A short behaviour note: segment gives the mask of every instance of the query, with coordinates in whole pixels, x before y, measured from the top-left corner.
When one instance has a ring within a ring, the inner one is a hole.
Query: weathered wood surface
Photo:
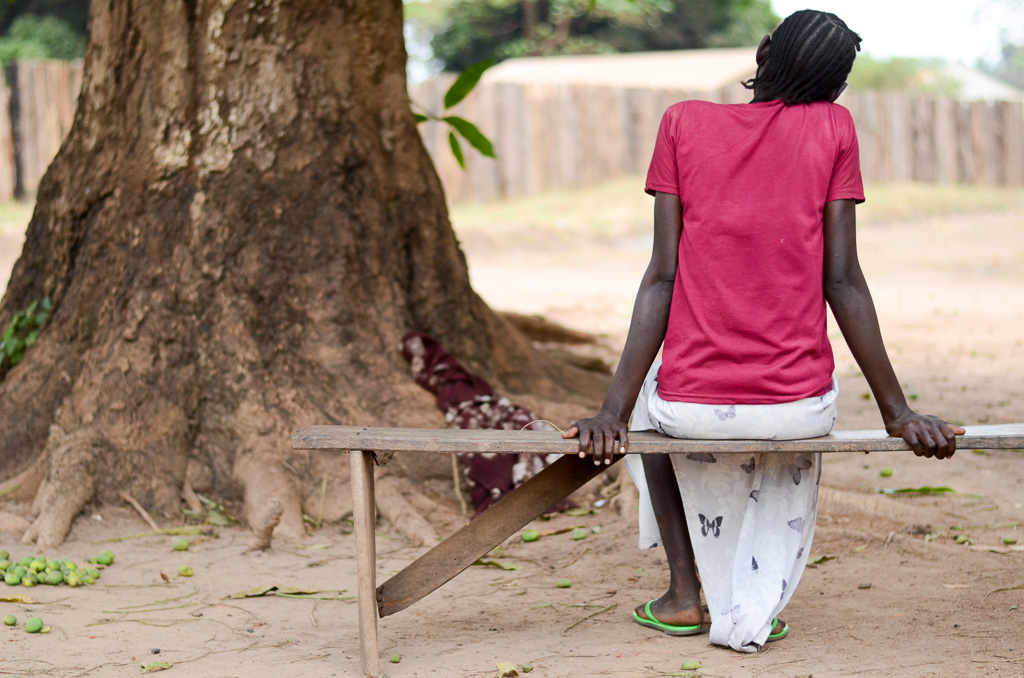
[[[347,450],[355,449],[397,452],[476,453],[574,453],[579,444],[575,439],[564,440],[557,431],[509,431],[487,430],[420,429],[344,426],[310,426],[292,436],[292,446],[297,449]],[[785,441],[739,440],[693,440],[675,439],[650,431],[629,433],[629,451],[633,453],[721,453],[898,451],[911,449],[902,439],[890,437],[882,430],[835,431],[821,438]],[[959,436],[957,443],[960,449],[1011,449],[1024,448],[1024,423],[970,426],[965,436]]]
[[[598,466],[575,455],[566,455],[502,498],[468,524],[436,546],[379,587],[376,595],[378,614],[384,617],[406,608],[455,577],[520,529],[610,466],[604,465]],[[352,452],[353,457],[362,455]]]
[[[366,678],[376,678],[380,673],[377,620],[375,606],[376,574],[375,542],[374,463],[371,454],[367,452],[354,452],[350,454],[351,484],[353,499],[353,518],[356,547],[358,610],[362,668]]]

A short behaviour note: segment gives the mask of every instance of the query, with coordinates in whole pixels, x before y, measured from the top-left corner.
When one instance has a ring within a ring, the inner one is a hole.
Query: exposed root
[[[438,544],[440,540],[434,528],[403,495],[417,493],[410,482],[404,479],[389,475],[384,475],[378,479],[375,494],[377,509],[399,532],[415,545],[432,546]]]
[[[4,511],[0,511],[0,533],[6,533],[20,535],[30,526],[30,522],[20,515],[13,513]]]
[[[302,504],[298,479],[281,463],[281,459],[275,452],[255,453],[242,454],[235,464],[235,476],[242,488],[245,508],[245,518],[249,526],[254,529],[266,521],[266,507],[277,501],[284,508],[273,537],[294,540],[303,538],[306,534],[302,516]]]
[[[121,498],[131,505],[142,518],[151,528],[154,532],[158,532],[160,528],[149,513],[130,495],[126,492],[121,492],[120,494]]]
[[[36,543],[41,547],[52,548],[61,544],[66,537],[74,519],[94,494],[94,469],[96,457],[108,449],[105,441],[93,431],[84,430],[65,436],[59,428],[54,427],[47,445],[50,461],[48,474],[35,496],[33,512],[38,515],[22,536],[22,543]]]
[[[264,516],[258,526],[254,525],[252,529],[253,533],[253,538],[246,552],[259,551],[264,551],[270,549],[274,530],[280,522],[284,509],[282,502],[277,499],[273,499],[268,507]]]
[[[46,475],[48,456],[43,454],[24,471],[0,484],[0,498],[16,501],[30,500],[35,496]]]
[[[188,507],[192,513],[201,515],[204,510],[203,506],[192,486],[191,482],[186,472],[186,477],[183,484],[182,496]]]

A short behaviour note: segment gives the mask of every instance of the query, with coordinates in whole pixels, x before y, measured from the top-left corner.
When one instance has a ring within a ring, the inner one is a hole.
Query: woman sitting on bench
[[[855,204],[864,200],[856,135],[849,111],[833,103],[843,90],[861,39],[835,15],[804,9],[787,18],[758,48],[752,103],[727,105],[688,100],[669,107],[661,122],[645,190],[655,196],[653,256],[639,288],[625,349],[599,414],[572,425],[564,437],[580,436],[579,451],[603,465],[628,448],[627,421],[632,411],[632,430],[654,429],[673,437],[707,439],[796,439],[826,435],[836,421],[834,362],[826,331],[826,300],[874,395],[888,434],[903,437],[918,455],[943,459],[953,455],[960,428],[910,410],[884,349],[873,304],[856,256]],[[808,556],[814,528],[821,458],[807,454],[629,456],[626,462],[641,492],[640,547],[664,545],[670,568],[670,589],[661,597],[634,609],[634,621],[671,635],[691,635],[702,631],[701,582],[707,599],[711,642],[749,653],[787,633],[789,626],[777,619],[796,588]],[[654,360],[663,343],[663,362]]]

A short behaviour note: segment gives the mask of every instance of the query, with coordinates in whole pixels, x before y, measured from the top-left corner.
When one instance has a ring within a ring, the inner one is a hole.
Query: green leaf
[[[25,316],[32,316],[35,312],[35,311],[39,304],[38,300],[30,303],[28,307],[24,312]]]
[[[39,329],[34,329],[29,332],[24,341],[25,347],[27,348],[33,345],[37,339],[39,334]]]
[[[142,667],[142,673],[151,673],[169,669],[173,666],[172,662],[155,661],[147,665],[143,664]]]
[[[451,126],[477,150],[484,156],[494,158],[495,156],[491,141],[472,123],[458,116],[448,116],[442,119]]]
[[[513,562],[490,559],[479,559],[471,565],[476,566],[492,567],[508,571],[523,570],[523,566]]]
[[[465,170],[465,162],[460,143],[453,132],[449,132],[449,141],[452,152],[455,158],[461,167]]]
[[[934,487],[925,486],[917,488],[879,488],[879,493],[886,494],[907,494],[911,493],[922,494],[931,494],[956,493],[954,489],[947,487]]]
[[[425,122],[429,120],[428,116],[418,113],[413,113],[414,120],[418,124]]]
[[[49,312],[52,307],[52,303],[51,298],[48,296],[43,298],[42,302],[42,306],[43,310]]]
[[[444,98],[444,105],[446,109],[453,107],[460,102],[469,94],[479,81],[485,71],[495,64],[495,59],[488,59],[472,65],[463,71],[447,91]]]

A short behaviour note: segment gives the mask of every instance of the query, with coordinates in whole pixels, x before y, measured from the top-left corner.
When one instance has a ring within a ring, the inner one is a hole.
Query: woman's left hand
[[[966,432],[964,428],[947,422],[940,418],[932,415],[922,415],[907,409],[907,413],[886,424],[886,430],[889,435],[901,437],[910,445],[915,455],[930,458],[945,459],[953,456],[956,449],[956,435],[962,435]]]

